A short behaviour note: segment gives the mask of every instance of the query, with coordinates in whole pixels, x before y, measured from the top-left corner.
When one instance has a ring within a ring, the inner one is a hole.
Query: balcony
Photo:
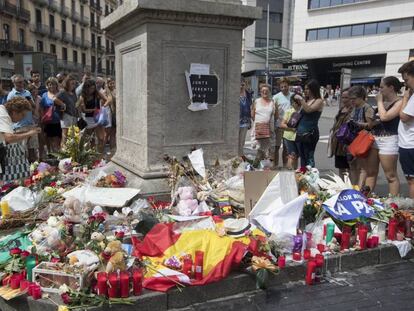
[[[58,2],[55,0],[48,0],[49,2],[49,7],[48,5],[49,10],[53,11],[54,12],[58,12],[60,10],[60,6]]]
[[[31,27],[32,32],[38,33],[39,34],[43,36],[48,35],[50,34],[50,30],[49,26],[39,23],[35,23],[37,24],[32,24]]]
[[[61,32],[53,28],[50,28],[49,37],[56,40],[59,40],[62,36]]]
[[[91,42],[87,40],[82,40],[82,42],[81,47],[85,49],[90,49],[91,47]]]
[[[99,24],[95,22],[91,22],[90,24],[91,30],[99,33],[102,33],[102,29],[101,31],[100,26]]]
[[[6,15],[12,16],[16,16],[17,12],[17,7],[9,2],[4,0],[0,0],[0,13],[2,13]]]
[[[73,21],[80,22],[81,20],[80,14],[74,10],[72,10],[71,13],[71,17]]]
[[[15,41],[10,40],[6,40],[2,39],[1,41],[0,39],[0,51],[4,51],[13,52],[17,51],[22,52],[33,51],[33,47],[25,45],[25,44]]]
[[[76,46],[80,47],[82,46],[82,42],[80,37],[75,37],[75,35],[72,39],[72,44]]]
[[[62,41],[63,41],[67,43],[71,43],[72,41],[72,35],[66,32],[63,32],[62,35]]]
[[[33,0],[34,5],[35,4],[43,7],[44,6],[48,6],[49,2],[48,0]]]
[[[70,11],[68,7],[63,5],[60,6],[60,11],[61,15],[62,15],[66,17],[70,17]]]
[[[90,19],[84,15],[83,14],[80,18],[80,23],[84,26],[89,26]]]
[[[90,0],[90,8],[95,10],[97,13],[102,14],[102,8],[96,1]]]
[[[110,57],[114,56],[115,52],[115,50],[108,47],[106,47],[105,52],[106,52],[106,56],[109,57]]]
[[[16,17],[22,21],[29,22],[30,20],[30,11],[25,9],[21,7],[16,7]]]
[[[105,47],[102,45],[97,45],[97,49],[99,53],[105,53]]]

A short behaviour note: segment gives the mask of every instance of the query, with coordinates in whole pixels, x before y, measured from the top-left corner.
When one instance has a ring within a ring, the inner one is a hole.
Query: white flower
[[[59,289],[59,293],[60,295],[66,293],[70,292],[70,288],[65,284],[64,284],[60,286]]]

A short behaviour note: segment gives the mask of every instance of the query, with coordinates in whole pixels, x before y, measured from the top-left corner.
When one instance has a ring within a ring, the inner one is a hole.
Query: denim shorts
[[[399,158],[402,170],[405,176],[410,178],[414,178],[414,149],[407,149],[399,147]]]
[[[294,141],[288,140],[284,138],[283,139],[285,148],[286,147],[288,155],[293,155],[298,156],[299,154],[296,142]]]

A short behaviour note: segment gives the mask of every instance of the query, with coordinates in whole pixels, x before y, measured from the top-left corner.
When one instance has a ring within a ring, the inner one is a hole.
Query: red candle
[[[367,248],[373,248],[374,247],[373,244],[372,238],[368,238],[366,244]]]
[[[306,232],[306,248],[308,249],[312,248],[312,233],[310,232]]]
[[[317,244],[317,248],[321,254],[322,253],[325,251],[325,245],[323,244]]]
[[[302,260],[301,259],[301,253],[299,252],[294,252],[292,256],[293,258],[293,260],[298,261]]]
[[[396,219],[392,218],[389,220],[388,231],[388,239],[390,240],[394,240],[396,239],[397,221]]]
[[[342,229],[342,233],[351,233],[352,232],[352,228],[348,226],[344,226]]]
[[[97,280],[96,291],[98,295],[107,296],[107,280],[108,282],[107,273],[105,272],[99,272],[97,275]]]
[[[321,254],[316,254],[315,259],[315,260],[317,267],[321,267],[321,269],[324,265],[324,256]]]
[[[306,284],[311,285],[314,283],[315,279],[316,262],[312,260],[309,260],[307,264],[306,277]]]
[[[129,272],[125,271],[122,271],[120,274],[120,286],[121,298],[125,298],[129,297],[129,285],[130,277]]]
[[[9,286],[10,284],[11,289],[18,289],[20,286],[20,282],[23,278],[23,277],[20,273],[16,273],[11,276],[10,282]]]
[[[108,294],[109,298],[118,298],[120,297],[120,293],[119,287],[120,287],[118,275],[116,272],[111,272],[113,273],[109,273],[108,278],[109,285],[108,290]]]
[[[204,252],[202,251],[196,251],[195,254],[195,263],[194,261],[195,268],[195,272],[194,270],[196,280],[202,280],[203,276],[203,268]]]
[[[37,288],[37,284],[30,282],[29,281],[28,290],[28,295],[31,296],[33,295],[33,291],[36,286]]]
[[[351,233],[345,232],[343,232],[341,239],[341,250],[348,249],[349,249],[350,245],[350,241]]]
[[[185,258],[183,262],[183,273],[187,275],[187,276],[191,278],[192,272],[192,270],[193,262],[191,258]]]
[[[134,269],[132,274],[133,282],[133,287],[134,295],[137,296],[141,295],[142,291],[142,270],[138,269]]]
[[[379,237],[377,236],[372,236],[371,238],[373,243],[373,247],[378,247],[379,243]]]
[[[38,285],[37,285],[33,288],[32,293],[32,298],[35,300],[37,300],[41,298],[42,296],[41,291],[41,287]]]
[[[311,251],[309,249],[305,249],[303,255],[304,259],[307,260],[311,257]]]
[[[342,239],[342,233],[334,233],[334,236],[338,243],[340,244]]]
[[[27,290],[30,282],[28,280],[24,279],[23,278],[20,282],[20,290],[23,291]]]
[[[286,264],[286,260],[285,256],[279,256],[278,259],[277,264],[280,269],[284,268]]]
[[[358,229],[358,233],[360,249],[366,249],[367,243],[367,235],[368,231],[366,227],[364,226],[365,227],[361,227]]]

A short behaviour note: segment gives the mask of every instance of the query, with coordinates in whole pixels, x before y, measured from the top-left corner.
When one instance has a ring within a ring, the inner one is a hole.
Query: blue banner
[[[338,219],[344,221],[350,220],[358,218],[362,216],[366,217],[370,217],[375,214],[375,210],[371,206],[366,203],[366,199],[364,195],[358,191],[354,190],[343,190],[337,195],[329,199],[323,203],[323,207],[329,214]]]

